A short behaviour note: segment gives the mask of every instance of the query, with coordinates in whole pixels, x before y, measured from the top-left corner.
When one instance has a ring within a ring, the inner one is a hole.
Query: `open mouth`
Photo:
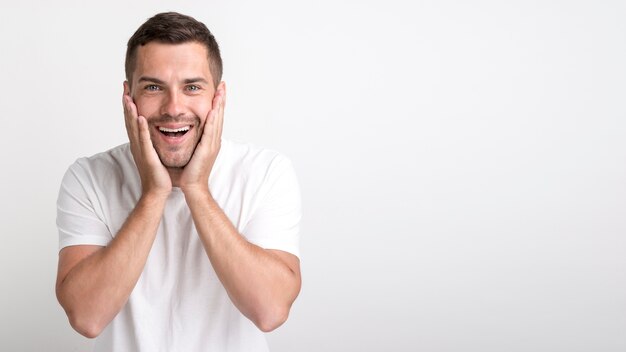
[[[190,130],[190,126],[186,126],[178,128],[173,129],[175,128],[158,127],[159,131],[164,135],[168,137],[180,137],[184,135]]]

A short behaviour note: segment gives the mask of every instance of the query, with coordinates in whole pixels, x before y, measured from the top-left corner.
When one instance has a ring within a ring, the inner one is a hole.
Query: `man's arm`
[[[216,273],[236,307],[262,331],[267,332],[274,330],[286,321],[289,311],[299,292],[301,283],[299,259],[295,255],[278,250],[266,250],[248,242],[244,237],[240,235],[221,209],[208,192],[190,192],[185,194],[197,230],[206,252]]]
[[[124,95],[125,119],[133,156],[138,168],[142,184],[142,196],[122,227],[111,242],[106,247],[82,245],[66,247],[60,251],[56,288],[57,298],[67,314],[73,328],[84,336],[92,338],[97,336],[119,312],[127,301],[143,270],[155,237],[171,187],[171,181],[152,146],[145,118],[137,116],[136,108],[129,96]]]
[[[157,197],[142,197],[120,231],[106,247],[94,246],[72,246],[63,248],[60,253],[56,289],[58,300],[67,313],[70,323],[75,330],[85,336],[91,338],[98,336],[123,307],[131,293],[143,270],[155,236],[163,211],[165,200]]]
[[[189,164],[185,168],[181,176],[180,186],[184,194],[200,238],[210,261],[215,271],[235,306],[261,330],[267,332],[275,329],[287,319],[291,306],[300,291],[301,279],[299,260],[295,255],[279,250],[266,250],[249,242],[239,233],[213,198],[208,188],[208,178],[220,148],[225,96],[225,87],[222,81],[213,100],[213,107],[205,123],[202,137]]]

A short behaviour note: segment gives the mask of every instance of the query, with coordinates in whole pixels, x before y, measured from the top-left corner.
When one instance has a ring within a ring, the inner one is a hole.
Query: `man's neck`
[[[180,187],[180,180],[183,170],[183,168],[170,168],[168,167],[167,169],[170,176],[171,181],[173,187]]]

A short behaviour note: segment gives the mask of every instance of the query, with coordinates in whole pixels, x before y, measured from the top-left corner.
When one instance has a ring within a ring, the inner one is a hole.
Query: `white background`
[[[0,349],[4,351],[84,351],[92,344],[71,329],[54,296],[57,250],[55,201],[62,174],[76,158],[103,151],[126,141],[121,105],[125,43],[138,26],[157,12],[174,9],[206,22],[223,49],[228,95],[224,136],[280,150],[293,160],[300,178],[305,214],[302,230],[304,288],[286,324],[268,336],[274,351],[625,351],[626,342],[626,4],[622,1],[205,1],[107,1],[95,5],[80,1],[3,2],[0,9],[1,210],[3,235],[0,250]]]

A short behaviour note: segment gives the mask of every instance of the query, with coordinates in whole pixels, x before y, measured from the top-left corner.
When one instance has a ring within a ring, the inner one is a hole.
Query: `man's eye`
[[[196,91],[200,90],[200,87],[196,85],[189,85],[188,87],[187,85],[187,90],[192,91]]]
[[[160,87],[156,85],[147,85],[144,89],[148,91],[156,91],[160,90]]]

